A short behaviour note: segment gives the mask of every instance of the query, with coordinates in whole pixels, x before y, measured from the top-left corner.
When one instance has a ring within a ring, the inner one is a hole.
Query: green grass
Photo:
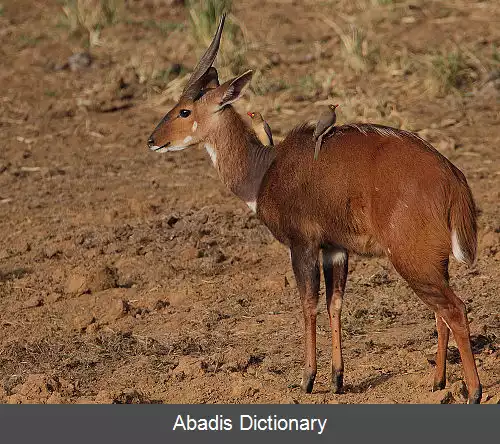
[[[190,32],[192,37],[196,44],[196,50],[198,54],[203,53],[210,43],[216,31],[219,19],[222,14],[231,12],[232,0],[187,0],[186,5],[188,10],[190,23]],[[245,60],[246,46],[242,28],[230,14],[227,15],[224,30],[224,34],[218,56],[218,61],[217,68],[224,75],[230,75],[239,74],[244,68]]]
[[[46,89],[45,91],[44,89],[44,95],[48,97],[55,97],[57,96],[57,92],[55,91]]]
[[[471,84],[474,77],[474,73],[472,68],[468,64],[462,53],[458,50],[449,52],[437,54],[431,59],[431,71],[435,82],[434,89],[441,93],[447,93],[453,90],[459,90],[467,88]]]
[[[500,53],[497,46],[493,44],[492,47],[492,59],[495,64],[496,64],[500,63]]]
[[[22,34],[19,38],[19,42],[21,47],[23,48],[30,47],[34,47],[39,43],[45,38],[42,36],[32,36],[24,34]]]
[[[173,78],[185,76],[186,72],[185,68],[182,65],[180,71],[174,71],[172,68],[164,69],[158,72],[153,78],[163,84],[168,84],[172,79]]]
[[[130,25],[140,26],[145,29],[149,29],[159,31],[163,36],[167,36],[176,30],[181,30],[186,26],[182,23],[178,23],[163,21],[158,21],[153,19],[149,19],[144,21],[138,21],[129,19],[124,22]]]
[[[86,46],[98,45],[100,31],[105,27],[116,23],[124,6],[124,0],[62,0],[62,8],[64,15],[64,20],[72,35],[81,36],[86,39]]]
[[[250,88],[254,94],[259,96],[263,96],[269,93],[273,93],[291,88],[286,81],[282,79],[278,79],[266,76],[261,71],[257,70],[254,74],[252,79]]]

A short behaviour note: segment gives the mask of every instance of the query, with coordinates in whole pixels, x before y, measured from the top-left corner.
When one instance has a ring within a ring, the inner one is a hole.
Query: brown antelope
[[[301,386],[307,394],[312,391],[316,373],[316,321],[320,277],[319,252],[322,251],[327,307],[332,333],[332,383],[335,394],[342,390],[344,368],[341,347],[341,311],[350,253],[365,255],[386,255],[399,273],[420,298],[435,312],[438,337],[437,362],[433,390],[442,389],[446,383],[446,358],[449,330],[453,331],[461,356],[470,403],[480,403],[481,387],[472,351],[465,305],[449,286],[448,265],[450,252],[460,261],[472,265],[476,255],[476,215],[473,197],[463,174],[428,143],[413,133],[373,124],[350,124],[337,127],[335,135],[325,140],[320,160],[314,161],[314,126],[305,124],[294,129],[276,147],[266,148],[231,105],[238,99],[252,75],[251,70],[214,88],[215,70],[212,65],[218,51],[224,20],[223,16],[213,40],[197,65],[178,103],[165,115],[148,140],[149,149],[158,152],[176,151],[203,143],[222,181],[251,208],[279,241],[289,247],[293,269],[302,303],[305,328],[305,365]]]

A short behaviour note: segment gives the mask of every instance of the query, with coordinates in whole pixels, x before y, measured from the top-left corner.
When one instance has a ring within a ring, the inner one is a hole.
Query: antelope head
[[[252,71],[248,71],[241,75],[220,85],[219,84],[217,71],[212,65],[217,55],[225,19],[225,14],[221,19],[214,38],[195,68],[178,102],[163,118],[148,139],[148,147],[152,150],[158,152],[178,151],[202,142],[210,130],[216,127],[220,113],[224,108],[238,99],[244,87],[250,80],[252,76]]]

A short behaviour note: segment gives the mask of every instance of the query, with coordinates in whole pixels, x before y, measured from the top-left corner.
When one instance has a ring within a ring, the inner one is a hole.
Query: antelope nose
[[[155,147],[155,142],[153,137],[151,135],[148,139],[147,143],[149,148],[153,147],[154,145]]]

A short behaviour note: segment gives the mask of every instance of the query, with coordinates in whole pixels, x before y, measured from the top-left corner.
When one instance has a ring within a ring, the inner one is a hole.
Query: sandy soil
[[[175,103],[168,90],[178,79],[164,75],[176,62],[190,72],[200,51],[191,38],[183,2],[135,1],[130,3],[116,24],[102,28],[89,68],[59,70],[71,54],[84,50],[82,38],[70,36],[59,1],[0,1],[0,132],[0,402],[11,403],[463,403],[464,399],[461,365],[454,341],[450,341],[447,390],[430,393],[436,344],[434,317],[384,259],[352,258],[343,315],[346,393],[336,396],[329,391],[330,332],[323,297],[319,310],[318,344],[319,370],[313,394],[304,396],[298,387],[302,362],[302,317],[287,252],[238,199],[222,186],[202,147],[172,154],[156,155],[147,149],[145,141],[162,115]],[[269,1],[247,0],[235,3],[233,13],[243,25],[249,48],[244,68],[262,68],[261,94],[249,92],[239,110],[262,110],[278,140],[292,127],[314,114],[315,106],[333,95],[341,105],[338,121],[370,121],[417,130],[464,172],[480,208],[479,260],[472,270],[452,261],[450,273],[454,287],[468,305],[474,348],[486,402],[498,402],[500,391],[500,107],[499,60],[496,48],[500,46],[499,11],[495,1],[469,2],[381,2]],[[429,92],[428,54],[452,52],[460,46],[467,61],[465,78],[449,91]],[[346,31],[350,22],[366,32],[360,68],[342,52],[343,39],[320,16],[333,20]]]

